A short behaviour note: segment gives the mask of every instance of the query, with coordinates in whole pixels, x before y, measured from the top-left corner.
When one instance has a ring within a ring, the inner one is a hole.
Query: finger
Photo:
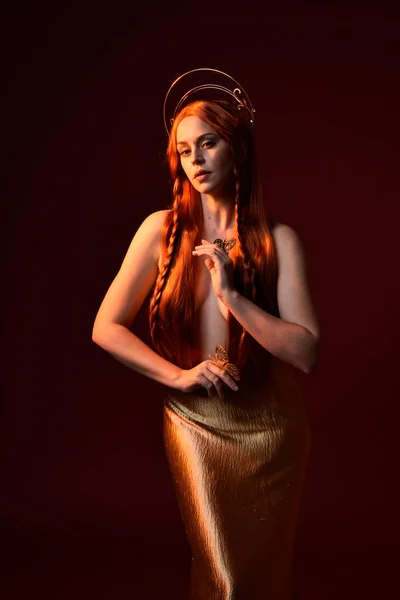
[[[209,240],[201,239],[201,245],[203,246],[216,247],[217,245],[210,241]],[[200,244],[199,245],[200,247]]]
[[[218,376],[213,374],[209,378],[209,379],[213,384],[213,389],[217,391],[216,392],[219,398],[222,399],[224,398],[223,384]],[[208,377],[208,375],[205,376]]]
[[[205,252],[210,254],[215,253],[216,255],[216,249],[212,246],[202,246],[198,247],[194,247],[196,248],[192,251],[194,252],[199,253]]]
[[[217,393],[217,391],[214,387],[213,383],[203,374],[200,374],[199,381],[200,385],[207,389],[208,395],[210,398],[213,394]]]
[[[239,389],[237,384],[236,383],[228,373],[219,367],[215,365],[210,361],[210,364],[208,365],[208,369],[214,373],[225,383],[232,389],[236,391]]]
[[[201,247],[197,249],[192,251],[192,254],[200,256],[205,254],[211,257],[216,257],[220,259],[220,260],[224,260],[225,256],[225,252],[221,250],[218,251],[215,247],[207,248],[209,247]]]
[[[201,376],[204,382],[204,387],[207,388],[209,399],[213,396],[218,396],[221,398],[223,397],[222,386],[217,376],[207,372],[208,373],[202,373]]]
[[[214,251],[222,255],[223,254],[226,252],[218,245],[214,244],[204,244],[202,245],[197,245],[193,248],[197,250],[206,249]]]

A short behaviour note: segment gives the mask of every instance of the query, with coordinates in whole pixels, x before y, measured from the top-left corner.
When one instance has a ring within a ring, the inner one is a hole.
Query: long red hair
[[[257,163],[253,133],[244,113],[237,110],[224,101],[201,101],[193,102],[182,109],[173,123],[166,155],[173,184],[173,199],[161,235],[161,250],[163,261],[149,302],[149,324],[151,341],[159,353],[168,360],[185,369],[193,368],[191,351],[196,347],[195,332],[195,286],[192,250],[198,233],[202,231],[204,220],[200,193],[193,187],[183,170],[176,144],[176,131],[180,122],[187,116],[196,116],[214,128],[229,145],[234,160],[235,196],[235,209],[237,233],[237,259],[234,270],[234,281],[236,290],[261,308],[279,318],[277,300],[277,255],[272,233],[275,222],[267,213],[263,197]],[[260,368],[260,358],[269,353],[245,331],[238,321],[229,313],[228,321],[229,333],[229,344],[227,350],[230,362],[236,364],[241,370],[251,361]]]

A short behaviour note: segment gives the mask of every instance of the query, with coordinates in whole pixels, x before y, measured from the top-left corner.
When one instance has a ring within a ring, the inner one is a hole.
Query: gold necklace
[[[235,246],[237,239],[235,238],[225,238],[225,240],[223,240],[219,238],[216,238],[213,243],[218,245],[220,247],[228,254],[231,249]]]

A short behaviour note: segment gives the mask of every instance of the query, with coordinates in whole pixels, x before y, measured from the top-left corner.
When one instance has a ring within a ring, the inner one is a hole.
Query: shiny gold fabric
[[[164,401],[164,444],[180,510],[192,553],[192,562],[189,600],[293,600],[292,561],[295,532],[311,441],[308,413],[292,367],[273,357],[268,379],[262,388],[254,389],[244,382],[239,382],[239,391],[235,392],[227,388],[222,400],[216,395],[209,398],[206,390],[184,393],[169,388]]]

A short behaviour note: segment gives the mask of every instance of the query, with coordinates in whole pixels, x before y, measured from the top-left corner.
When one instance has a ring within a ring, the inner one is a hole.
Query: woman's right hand
[[[182,369],[180,374],[175,383],[175,388],[187,393],[192,391],[201,386],[207,389],[210,398],[216,391],[219,397],[223,399],[223,392],[225,385],[236,391],[239,389],[234,379],[229,373],[218,367],[210,360],[205,360],[193,368],[188,370]]]

